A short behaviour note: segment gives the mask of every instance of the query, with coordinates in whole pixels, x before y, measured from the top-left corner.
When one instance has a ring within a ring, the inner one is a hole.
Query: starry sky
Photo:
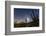
[[[31,18],[30,14],[31,15],[32,14],[32,10],[35,11],[35,15],[39,15],[39,9],[30,9],[18,8],[14,8],[14,18],[19,19],[24,19],[25,16],[27,16]]]

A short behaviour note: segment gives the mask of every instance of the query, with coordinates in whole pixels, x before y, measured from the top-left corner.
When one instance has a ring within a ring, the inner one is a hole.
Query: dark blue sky
[[[17,17],[19,19],[20,18],[24,18],[26,16],[30,16],[32,14],[32,10],[34,11],[35,10],[35,15],[39,15],[39,9],[29,9],[19,8],[14,8],[14,16],[17,20]],[[31,18],[32,17],[30,17],[30,18]]]

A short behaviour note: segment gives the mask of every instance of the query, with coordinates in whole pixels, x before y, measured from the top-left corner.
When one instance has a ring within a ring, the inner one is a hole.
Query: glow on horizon
[[[30,18],[28,16],[27,19],[27,23],[30,22]]]
[[[28,23],[32,21],[33,20],[29,17],[25,17],[27,18],[15,19],[14,22],[19,23],[23,23],[21,22]],[[25,21],[26,19],[27,21],[28,22]]]

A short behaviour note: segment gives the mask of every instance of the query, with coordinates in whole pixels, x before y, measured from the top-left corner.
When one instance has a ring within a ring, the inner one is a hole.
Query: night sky
[[[21,19],[25,17],[26,16],[30,17],[31,18],[30,14],[31,15],[32,14],[32,10],[34,11],[35,10],[35,15],[39,15],[39,9],[29,9],[19,8],[14,8],[14,18],[19,19]]]

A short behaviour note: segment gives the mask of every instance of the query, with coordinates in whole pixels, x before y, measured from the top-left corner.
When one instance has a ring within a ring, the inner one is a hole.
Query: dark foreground
[[[18,24],[16,23],[14,23],[14,28],[19,27],[38,27],[39,26],[39,22],[34,22],[24,23],[22,22]]]

